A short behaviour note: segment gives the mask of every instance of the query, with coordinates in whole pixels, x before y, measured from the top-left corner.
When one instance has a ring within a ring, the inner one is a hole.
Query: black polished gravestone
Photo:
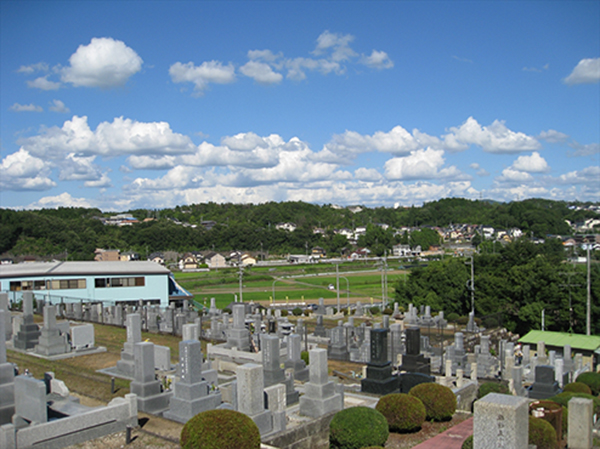
[[[417,327],[411,327],[406,330],[406,353],[402,357],[402,364],[399,369],[399,371],[403,371],[411,373],[420,373],[430,375],[431,370],[430,363],[430,359],[423,356],[420,352],[420,329]]]
[[[554,367],[549,365],[540,365],[535,367],[535,381],[529,388],[528,393],[528,397],[534,399],[546,399],[554,396],[562,391],[559,386],[557,381],[555,381],[555,376]]]
[[[361,392],[383,395],[396,392],[398,389],[398,378],[392,375],[392,367],[387,355],[387,335],[390,329],[372,329],[370,333],[371,343],[371,362],[367,365],[366,378],[361,380]]]
[[[398,373],[399,383],[399,389],[400,393],[408,394],[413,387],[422,383],[428,383],[435,382],[435,377],[426,374],[415,372],[411,372],[409,373]]]

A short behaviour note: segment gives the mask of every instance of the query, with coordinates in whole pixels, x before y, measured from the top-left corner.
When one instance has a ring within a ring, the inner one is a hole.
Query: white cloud
[[[366,65],[378,69],[388,69],[393,67],[394,65],[393,61],[391,60],[386,52],[382,51],[373,50],[370,56],[362,56],[361,62]]]
[[[239,69],[244,75],[254,79],[258,83],[267,85],[270,84],[277,84],[281,82],[284,76],[274,71],[267,63],[252,60],[248,62]]]
[[[148,156],[144,155],[138,156],[134,155],[127,158],[127,161],[130,166],[135,169],[155,170],[159,170],[170,169],[176,165],[176,157],[169,155]]]
[[[575,84],[588,84],[600,82],[600,58],[581,59],[570,75],[563,80],[566,84],[572,85]]]
[[[59,113],[69,113],[70,109],[69,108],[65,106],[64,102],[63,101],[54,99],[51,104],[49,108],[51,111]]]
[[[548,172],[550,168],[545,159],[540,156],[538,152],[533,152],[531,156],[519,156],[516,161],[512,164],[512,168],[519,171],[530,173],[543,173]]]
[[[200,66],[196,66],[191,62],[184,64],[178,61],[170,67],[169,72],[171,78],[174,83],[181,83],[190,82],[195,85],[195,91],[198,95],[202,95],[209,83],[225,84],[234,82],[236,78],[233,64],[224,65],[222,62],[214,61],[203,62]]]
[[[35,156],[54,159],[61,159],[71,152],[80,155],[101,155],[107,157],[114,157],[122,155],[147,155],[178,154],[191,153],[195,151],[195,147],[189,137],[172,131],[169,124],[165,122],[139,122],[121,117],[114,119],[112,123],[103,122],[98,125],[95,131],[91,130],[87,122],[87,117],[74,116],[71,120],[65,121],[62,128],[54,127],[48,129],[40,135],[28,138],[22,142],[23,148]]]
[[[5,157],[0,165],[0,188],[3,190],[11,190],[15,191],[28,190],[38,191],[47,190],[55,186],[57,184],[49,178],[50,170],[50,166],[41,159],[32,156],[26,151],[21,149],[17,152],[9,155]]]
[[[124,85],[130,77],[141,70],[143,61],[141,57],[132,49],[126,46],[124,42],[110,38],[92,38],[89,45],[80,45],[76,51],[69,59],[70,66],[63,68],[61,78],[63,82],[70,83],[77,87],[96,87],[105,88],[118,87]]]
[[[350,47],[349,44],[354,40],[354,36],[348,34],[344,35],[336,33],[332,33],[326,30],[317,38],[317,45],[312,54],[321,55],[330,52],[331,59],[336,62],[344,62],[357,55]]]
[[[600,166],[590,166],[578,171],[573,171],[559,176],[558,178],[559,182],[566,184],[586,184],[595,185],[597,189],[600,185]]]
[[[99,179],[89,180],[84,182],[84,187],[91,188],[107,188],[112,187],[112,182],[110,178],[104,172]]]
[[[67,155],[63,162],[61,160],[60,169],[59,180],[64,181],[92,181],[100,179],[102,175],[100,167],[93,163],[96,157],[97,156],[79,157],[72,153]]]
[[[41,62],[40,63],[32,64],[28,66],[20,66],[20,68],[16,71],[19,73],[31,74],[37,71],[47,72],[49,69],[48,63]]]
[[[26,82],[29,87],[47,91],[52,90],[56,90],[60,88],[61,84],[57,82],[49,81],[47,78],[48,74],[47,76],[37,78],[33,81],[29,80]]]
[[[409,156],[401,157],[396,157],[385,162],[385,175],[387,179],[396,180],[431,179],[436,178],[456,178],[461,176],[460,171],[455,167],[442,168],[445,162],[443,150],[436,150],[429,148],[425,150],[422,149],[411,152]]]
[[[592,156],[600,153],[600,144],[598,143],[587,144],[583,145],[577,142],[573,142],[569,145],[576,150],[573,155],[576,156]]]
[[[477,163],[472,163],[468,166],[472,169],[477,171],[477,175],[480,176],[489,176],[489,172],[482,167]]]
[[[280,52],[275,54],[270,50],[267,49],[263,50],[248,50],[248,58],[252,60],[263,60],[267,62],[273,62],[283,57],[283,54]]]
[[[533,177],[528,173],[514,169],[509,167],[502,171],[502,175],[497,178],[497,182],[518,183],[529,182],[533,181]]]
[[[496,120],[488,127],[480,125],[473,117],[469,117],[460,127],[454,127],[450,128],[450,133],[443,136],[445,149],[452,151],[461,151],[466,149],[472,144],[480,146],[484,151],[492,153],[510,153],[537,150],[541,148],[541,144],[533,137],[520,132],[516,132],[512,131],[505,126],[504,122]]]
[[[95,206],[84,198],[76,198],[72,197],[69,193],[65,192],[59,195],[47,197],[42,198],[36,202],[29,205],[26,209],[40,209],[47,208],[70,207],[75,207],[90,208]]]
[[[14,103],[10,108],[10,110],[18,112],[43,112],[43,108],[41,106],[32,104],[24,105],[22,105],[18,103]]]
[[[369,169],[362,167],[355,170],[354,174],[354,178],[361,181],[370,181],[374,182],[382,179],[382,175],[375,169]]]
[[[551,129],[547,130],[549,131],[544,131],[540,132],[538,138],[546,141],[550,143],[562,143],[567,140],[569,136],[561,132]]]

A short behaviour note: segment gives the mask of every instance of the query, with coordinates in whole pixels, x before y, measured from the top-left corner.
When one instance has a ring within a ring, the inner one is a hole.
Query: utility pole
[[[474,315],[475,310],[474,309],[474,293],[475,289],[474,278],[474,261],[473,256],[470,256],[470,261],[464,263],[471,266],[471,278],[467,283],[467,288],[470,290],[471,294],[471,309]]]
[[[571,271],[559,273],[562,275],[568,276],[568,284],[559,284],[563,288],[568,288],[569,294],[569,332],[572,333],[573,331],[573,313],[572,300],[571,287],[577,287],[582,285],[580,284],[571,284],[571,277],[574,273],[575,267],[574,262]]]
[[[588,241],[587,248],[587,299],[586,322],[586,335],[591,335],[591,269],[590,250],[591,245]]]
[[[242,287],[243,281],[243,268],[241,260],[239,262],[239,286],[240,302],[243,302],[243,291]]]
[[[337,301],[337,313],[340,313],[340,302],[339,283],[339,262],[336,262],[336,281]]]

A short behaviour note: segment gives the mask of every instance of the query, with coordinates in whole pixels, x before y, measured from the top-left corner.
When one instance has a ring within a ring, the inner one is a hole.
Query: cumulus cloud
[[[515,132],[507,128],[503,121],[496,120],[489,126],[481,126],[473,117],[469,117],[460,127],[454,127],[450,128],[450,133],[443,136],[445,150],[454,151],[462,151],[467,149],[471,145],[479,145],[484,151],[492,153],[511,153],[537,150],[541,148],[541,144],[533,137],[520,132]]]
[[[394,64],[386,52],[382,51],[373,50],[370,56],[364,56],[361,58],[361,62],[366,65],[378,69],[386,69],[393,68]]]
[[[531,156],[519,156],[516,161],[512,164],[512,168],[519,171],[530,173],[543,173],[548,172],[550,168],[545,159],[540,156],[538,152],[533,152]]]
[[[50,103],[51,105],[49,108],[51,111],[59,113],[69,113],[70,109],[69,108],[65,106],[64,102],[55,99]]]
[[[347,61],[357,55],[356,52],[348,45],[354,40],[354,36],[347,34],[345,35],[337,33],[332,33],[326,30],[317,38],[317,44],[313,54],[318,55],[329,53],[332,60],[336,62],[340,62]]]
[[[204,62],[199,66],[195,66],[193,62],[189,62],[185,64],[177,62],[170,67],[169,72],[171,78],[174,83],[182,83],[189,82],[193,83],[195,87],[195,91],[198,95],[202,95],[209,83],[226,84],[234,82],[236,78],[233,64],[224,65],[223,63],[215,60]]]
[[[22,143],[22,147],[31,154],[39,157],[60,159],[71,152],[80,156],[99,155],[107,157],[114,157],[122,155],[146,155],[179,154],[195,152],[195,147],[189,137],[172,131],[169,124],[165,122],[139,122],[121,117],[114,119],[112,123],[103,122],[98,125],[95,131],[91,130],[87,122],[87,117],[74,116],[71,120],[65,121],[62,128],[54,127],[45,130],[42,134],[25,139]]]
[[[118,87],[124,85],[130,77],[141,70],[143,61],[137,53],[123,42],[110,38],[92,38],[89,45],[80,45],[76,51],[69,59],[70,66],[62,68],[61,80],[66,83],[70,83],[77,87],[96,87],[105,88]]]
[[[98,179],[89,180],[84,182],[84,187],[91,188],[103,188],[101,189],[112,187],[112,182],[110,178],[109,178],[107,174],[103,173]]]
[[[497,178],[498,182],[518,183],[529,182],[533,181],[533,177],[528,173],[508,167],[502,171],[502,175]]]
[[[576,171],[572,171],[568,173],[558,176],[558,181],[564,184],[586,184],[591,183],[591,185],[599,186],[600,174],[600,166],[592,166]]]
[[[70,153],[61,164],[60,169],[59,180],[64,181],[89,181],[101,179],[102,175],[99,165],[98,167],[94,162],[96,156],[83,157],[79,157],[72,153]]]
[[[600,58],[589,58],[580,60],[569,76],[568,76],[563,80],[565,84],[571,85],[576,84],[590,84],[600,82]]]
[[[57,185],[49,177],[51,169],[46,162],[29,154],[26,150],[20,149],[19,151],[5,157],[0,165],[0,187],[2,190],[25,191],[23,190],[40,191],[47,190]]]
[[[598,143],[587,144],[583,145],[577,142],[573,142],[569,145],[576,150],[573,154],[575,156],[592,156],[600,153],[600,144]]]
[[[56,90],[61,87],[61,83],[51,81],[47,79],[48,75],[46,76],[37,78],[33,81],[29,80],[27,82],[28,87],[47,91],[52,90]]]
[[[375,169],[369,169],[362,167],[355,170],[354,175],[355,179],[362,181],[378,181],[382,179],[382,175]]]
[[[538,139],[544,140],[550,143],[562,143],[567,140],[569,136],[561,132],[551,129],[547,131],[543,131],[539,134]]]
[[[10,110],[17,112],[43,112],[43,108],[41,106],[33,104],[23,105],[22,105],[18,103],[14,103],[10,108]]]
[[[262,62],[251,60],[239,69],[244,75],[254,79],[258,83],[267,85],[268,84],[277,84],[281,82],[284,76],[274,71],[269,64]]]
[[[72,197],[69,193],[65,192],[61,194],[56,196],[44,197],[28,206],[27,209],[40,209],[47,208],[70,207],[90,208],[95,206],[85,198],[76,198]]]
[[[23,65],[18,68],[17,73],[31,74],[37,72],[37,71],[46,72],[50,69],[47,63],[41,62],[40,63],[32,64],[27,66]]]
[[[472,163],[468,166],[472,169],[477,171],[477,175],[480,176],[489,176],[489,172],[482,167],[477,163]]]
[[[387,179],[398,180],[431,179],[436,178],[453,178],[461,176],[460,171],[455,167],[442,168],[445,162],[443,150],[437,150],[429,148],[425,150],[422,149],[410,152],[410,155],[403,157],[398,157],[388,160],[385,164],[385,175]]]

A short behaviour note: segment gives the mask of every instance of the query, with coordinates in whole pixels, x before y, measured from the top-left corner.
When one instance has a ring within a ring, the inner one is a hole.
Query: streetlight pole
[[[336,281],[337,301],[337,313],[340,313],[340,303],[339,284],[339,262],[337,262],[336,265]]]
[[[242,286],[243,282],[243,268],[241,260],[239,263],[239,288],[240,298],[240,302],[243,302],[243,290]]]
[[[471,294],[471,309],[474,315],[475,312],[474,307],[474,293],[475,289],[474,280],[474,265],[473,256],[470,256],[470,261],[464,263],[471,266],[471,278],[467,283],[467,288],[470,290]]]

